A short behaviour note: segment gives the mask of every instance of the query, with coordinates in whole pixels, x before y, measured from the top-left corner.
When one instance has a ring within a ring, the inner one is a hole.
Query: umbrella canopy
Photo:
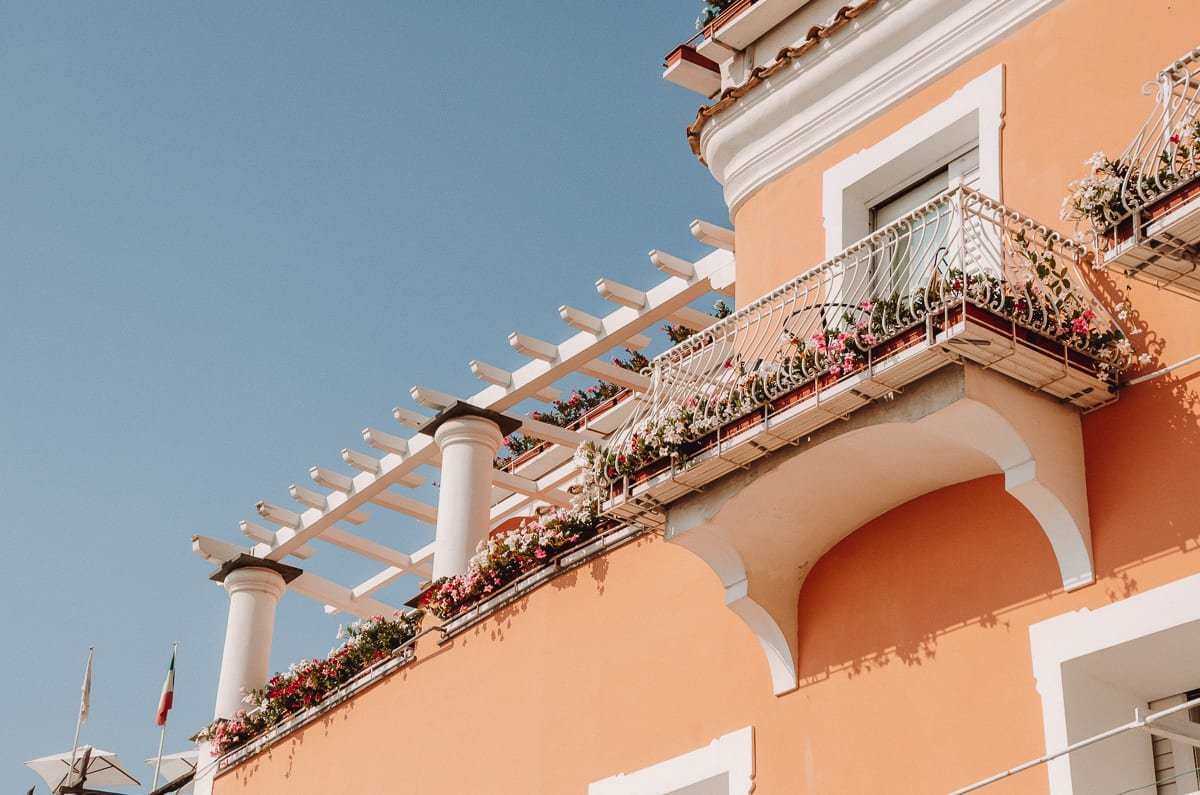
[[[173,781],[183,775],[196,769],[199,753],[198,749],[192,749],[163,756],[160,771],[160,783]],[[193,792],[194,784],[190,783],[179,790],[180,793]],[[153,769],[156,763],[156,759],[152,757],[144,761]]]
[[[98,749],[92,749],[86,772],[87,786],[122,785],[140,785],[139,781],[123,769],[116,754]],[[53,791],[65,782],[70,771],[72,752],[68,751],[25,762],[25,765],[39,775]],[[75,766],[79,769],[86,745],[75,753]]]

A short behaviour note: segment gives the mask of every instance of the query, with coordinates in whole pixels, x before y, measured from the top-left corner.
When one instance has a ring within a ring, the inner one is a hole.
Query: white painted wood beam
[[[372,447],[383,452],[403,456],[408,454],[408,443],[406,439],[380,430],[368,427],[362,431],[362,436],[365,442]]]
[[[650,261],[657,269],[669,275],[689,280],[695,276],[695,267],[691,262],[658,250],[650,250],[649,255]]]
[[[414,574],[418,576],[428,578],[432,573],[432,562],[435,544],[431,543],[415,552],[411,556],[411,568],[392,566],[380,572],[352,589],[352,593],[358,596],[369,596],[380,590],[406,574]]]
[[[541,499],[550,504],[564,508],[570,507],[572,503],[571,495],[560,489],[554,488],[540,489],[536,481],[497,469],[493,476],[493,483],[497,486],[521,494]]]
[[[606,278],[596,280],[595,286],[601,297],[610,302],[638,310],[644,308],[647,303],[647,296],[645,292]]]
[[[411,429],[415,430],[420,428],[430,421],[432,417],[404,407],[397,406],[392,409],[393,416],[396,421],[402,425]]]
[[[634,334],[625,340],[625,347],[635,350],[641,350],[647,347],[651,344],[652,340],[648,337],[642,334]]]
[[[449,394],[418,385],[411,388],[410,393],[415,402],[425,407],[440,411],[454,405],[459,399]]]
[[[409,440],[410,454],[406,458],[387,453],[379,463],[379,472],[364,472],[354,477],[352,489],[348,493],[334,492],[327,497],[327,509],[323,512],[312,508],[302,515],[302,527],[295,531],[285,528],[277,533],[275,544],[266,557],[275,560],[280,560],[287,555],[342,519],[376,494],[411,475],[415,468],[436,459],[437,451],[436,445],[428,436],[418,436]]]
[[[262,558],[264,553],[270,550],[269,545],[261,544],[249,549],[231,543],[199,535],[192,535],[192,542],[193,552],[208,561],[219,565],[235,559],[243,554],[248,554]]]
[[[600,318],[576,308],[563,304],[559,309],[560,318],[570,326],[578,330],[595,335],[600,335],[604,333],[603,322]]]
[[[487,383],[498,386],[505,387],[509,386],[512,382],[512,372],[493,366],[477,360],[473,360],[469,362],[470,370],[475,377]]]
[[[411,556],[387,546],[338,528],[330,528],[322,534],[321,539],[326,542],[346,550],[385,564],[409,570],[413,565]]]
[[[734,242],[735,237],[733,231],[712,223],[697,219],[691,222],[690,229],[694,238],[705,245],[731,252],[735,251]]]
[[[540,401],[548,403],[553,403],[562,397],[562,390],[552,387],[543,387],[531,396]]]
[[[530,361],[512,373],[512,382],[507,386],[489,385],[468,399],[473,405],[497,411],[507,411],[522,401],[549,387],[584,363],[605,355],[607,351],[624,341],[631,348],[645,347],[650,341],[641,332],[668,317],[672,311],[697,299],[710,289],[726,292],[731,290],[735,276],[733,257],[724,251],[717,251],[697,261],[693,278],[671,277],[646,292],[647,300],[641,311],[622,306],[601,319],[602,333],[580,332],[557,346],[559,359],[555,367],[541,360]],[[338,490],[328,496],[326,510],[310,509],[301,514],[301,526],[296,529],[285,527],[276,533],[276,542],[265,556],[273,560],[281,560],[390,486],[412,475],[413,470],[436,459],[436,446],[429,437],[419,436],[409,440],[410,455],[404,457],[389,453],[374,464],[374,471],[364,471],[352,478],[352,487],[347,491]],[[540,431],[566,445],[576,444],[579,434],[563,439],[562,429],[535,427],[526,430],[535,435]],[[398,421],[412,420],[423,415],[405,410],[394,412]],[[356,453],[351,459],[371,457]]]
[[[568,446],[573,449],[587,439],[599,439],[603,437],[599,434],[588,430],[577,431],[571,430],[526,417],[521,419],[522,423],[522,432],[540,439]]]
[[[289,492],[291,497],[298,502],[308,507],[324,510],[326,506],[326,499],[325,495],[315,492],[309,489],[293,484],[289,486]],[[298,524],[290,526],[295,527],[299,525]]]
[[[716,318],[710,315],[690,307],[683,307],[670,315],[669,320],[673,322],[698,331],[706,328],[716,322]]]
[[[597,359],[579,366],[579,371],[590,376],[641,392],[647,391],[650,383],[649,377],[608,362]]]
[[[715,287],[712,278],[732,282],[723,272],[728,270],[731,278],[733,259],[727,252],[717,251],[697,262],[693,279],[670,277],[646,292],[648,302],[640,311],[623,305],[601,319],[602,334],[583,330],[557,346],[559,360],[553,368],[546,361],[534,360],[513,371],[513,383],[506,387],[491,385],[468,399],[472,404],[498,411],[506,411],[539,389],[552,384],[587,361],[604,356],[610,349],[624,342],[636,350],[651,343],[641,332],[666,319],[673,311],[698,299]]]
[[[366,454],[348,448],[344,448],[341,452],[344,462],[350,466],[363,472],[373,474],[380,472],[380,460]]]
[[[270,503],[261,501],[256,504],[256,510],[261,517],[267,520],[292,529],[298,529],[301,525],[301,517],[298,513]]]
[[[269,546],[275,542],[275,531],[252,522],[244,520],[239,522],[239,526],[244,535],[253,540]],[[306,545],[293,551],[293,556],[306,561],[315,554],[316,550]]]
[[[326,488],[344,493],[349,492],[353,486],[353,482],[351,478],[340,473],[319,466],[315,466],[310,469],[310,476],[314,482]]]
[[[540,339],[518,332],[514,332],[509,335],[509,342],[512,348],[523,355],[547,362],[555,362],[558,358],[558,346]]]
[[[355,598],[351,590],[312,573],[305,571],[288,584],[289,590],[323,603],[328,606],[363,619],[367,619],[375,615],[389,616],[397,610],[391,606],[368,597]]]
[[[437,512],[436,507],[413,498],[398,494],[389,490],[379,491],[371,497],[371,502],[384,508],[411,516],[431,524],[436,524]]]

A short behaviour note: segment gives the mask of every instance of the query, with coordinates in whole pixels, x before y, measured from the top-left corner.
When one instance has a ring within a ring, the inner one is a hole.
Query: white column
[[[214,717],[227,719],[245,706],[242,701],[245,691],[264,687],[269,671],[269,660],[276,606],[286,587],[283,575],[271,569],[251,566],[246,566],[229,572],[222,583],[231,598]]]
[[[442,455],[435,552],[433,563],[433,579],[463,573],[479,542],[487,537],[489,530],[493,460],[504,439],[496,422],[483,417],[466,415],[444,420],[433,434]]]

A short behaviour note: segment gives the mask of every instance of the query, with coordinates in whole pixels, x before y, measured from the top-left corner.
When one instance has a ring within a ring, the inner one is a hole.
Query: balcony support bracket
[[[774,692],[779,696],[798,686],[798,604],[806,575],[826,552],[862,525],[913,499],[948,486],[986,476],[1003,475],[1004,488],[1030,512],[1050,542],[1064,589],[1071,590],[1094,582],[1079,410],[972,363],[961,367],[945,367],[911,384],[903,395],[867,406],[841,422],[813,432],[797,447],[784,447],[709,484],[704,492],[685,495],[667,507],[666,539],[696,554],[715,572],[723,589],[725,603],[752,631],[765,655]]]

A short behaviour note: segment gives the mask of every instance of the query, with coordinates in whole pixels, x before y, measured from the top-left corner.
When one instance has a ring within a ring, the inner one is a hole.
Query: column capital
[[[521,424],[520,420],[502,413],[478,407],[463,401],[458,401],[451,406],[444,409],[418,430],[419,433],[433,436],[440,443],[437,432],[441,429],[443,425],[452,420],[471,418],[490,421],[498,430],[502,438],[506,437],[520,428]]]
[[[286,589],[286,585],[303,573],[301,569],[274,561],[255,557],[251,555],[243,554],[237,558],[226,562],[209,578],[222,584],[230,595],[247,590],[256,590],[268,592],[278,599]]]

